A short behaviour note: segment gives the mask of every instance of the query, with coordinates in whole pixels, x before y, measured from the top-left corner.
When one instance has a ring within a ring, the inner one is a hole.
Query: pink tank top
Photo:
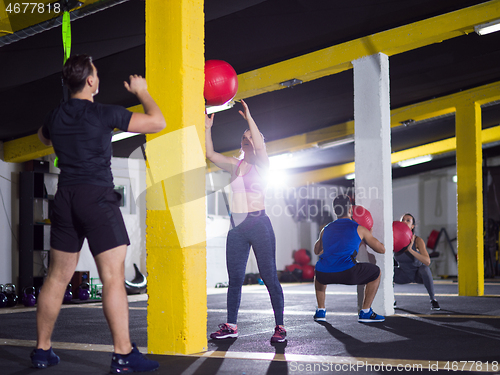
[[[243,160],[241,160],[232,176],[231,182],[231,186],[234,193],[240,193],[249,192],[260,193],[264,194],[267,183],[264,177],[260,175],[255,165],[252,165],[249,171],[243,176],[239,176],[235,174],[238,170]]]

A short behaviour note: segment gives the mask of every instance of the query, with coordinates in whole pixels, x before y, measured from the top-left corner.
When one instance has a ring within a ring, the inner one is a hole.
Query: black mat
[[[285,320],[288,336],[287,344],[271,345],[269,341],[275,325],[268,294],[264,287],[244,288],[238,322],[239,338],[235,340],[208,341],[207,350],[214,351],[268,353],[270,357],[296,354],[317,356],[373,358],[428,361],[429,365],[438,361],[471,361],[482,363],[499,361],[500,333],[500,297],[459,297],[450,295],[457,293],[457,283],[436,284],[435,288],[442,311],[431,311],[428,297],[422,285],[395,285],[399,316],[389,316],[383,324],[361,324],[356,321],[356,287],[329,286],[327,292],[333,291],[337,294],[327,294],[327,323],[315,323],[312,318],[316,304],[313,284],[309,284],[285,285]],[[332,373],[318,366],[317,362],[290,362],[263,360],[207,358],[180,356],[156,356],[151,356],[162,364],[157,374],[246,374],[289,374],[298,373],[317,374]],[[72,306],[61,311],[53,337],[53,341],[112,345],[111,338],[101,307]],[[69,350],[56,350],[62,361],[58,366],[43,370],[43,374],[105,374],[109,369],[110,353]],[[35,310],[0,315],[0,339],[34,340],[36,336],[35,325]],[[32,348],[0,345],[1,375],[41,373],[30,367],[29,354]],[[147,301],[131,303],[130,316],[131,337],[139,346],[147,346]],[[226,298],[224,294],[208,295],[207,337],[225,318]],[[485,287],[485,294],[500,295],[500,284],[490,282]],[[362,366],[355,372],[368,374],[381,372]],[[434,371],[425,367],[418,373],[448,373],[453,371]]]

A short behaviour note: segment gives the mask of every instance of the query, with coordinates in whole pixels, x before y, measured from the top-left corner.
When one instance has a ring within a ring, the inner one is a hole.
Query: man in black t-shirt
[[[69,58],[63,68],[63,79],[70,92],[70,99],[62,103],[48,115],[37,135],[46,146],[53,145],[61,171],[51,219],[51,250],[48,274],[38,299],[37,316],[37,345],[31,356],[33,367],[42,368],[59,363],[59,358],[52,350],[51,337],[66,288],[74,273],[85,237],[95,260],[103,287],[103,309],[113,338],[114,350],[110,372],[117,373],[156,370],[159,366],[158,362],[147,359],[130,340],[127,296],[125,287],[124,264],[129,239],[118,204],[120,197],[114,191],[113,177],[111,171],[111,139],[114,128],[137,133],[155,133],[165,129],[165,121],[160,109],[148,92],[145,79],[136,75],[131,75],[128,82],[124,82],[125,89],[136,96],[144,108],[144,113],[133,113],[120,106],[103,105],[94,102],[93,97],[98,93],[99,81],[97,71],[89,55],[77,55]]]

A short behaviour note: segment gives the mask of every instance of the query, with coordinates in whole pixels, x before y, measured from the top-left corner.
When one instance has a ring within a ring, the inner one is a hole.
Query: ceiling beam
[[[37,0],[36,2],[24,1],[0,1],[0,43],[2,36],[9,35],[21,31],[23,35],[22,38],[26,35],[32,35],[29,28],[36,27],[37,29],[36,33],[48,30],[50,28],[59,26],[60,22],[52,22],[63,15],[63,7],[55,6],[55,0]],[[94,3],[103,2],[102,0],[78,0],[83,4],[70,10],[70,13],[81,10],[86,7]],[[51,4],[49,12],[48,4]],[[40,27],[42,23],[43,27]]]
[[[31,135],[9,141],[4,143],[4,156],[3,160],[6,162],[18,163],[25,162],[55,153],[53,147],[47,147],[40,141],[37,134]]]
[[[235,99],[238,100],[285,88],[279,83],[296,78],[305,82],[341,72],[352,68],[352,61],[370,55],[381,53],[391,56],[460,36],[473,32],[475,25],[491,21],[500,18],[500,1],[495,0],[466,8],[367,36],[330,47],[242,74],[238,75],[239,88]]]
[[[14,31],[9,18],[9,14],[6,10],[5,4],[4,6],[2,6],[4,2],[0,3],[0,36],[7,34],[12,34]]]
[[[325,168],[316,169],[316,170],[293,174],[288,176],[286,183],[288,187],[296,187],[318,183],[342,177],[346,175],[354,172],[354,162],[343,164]],[[436,155],[456,150],[456,137],[452,137],[447,139],[435,142],[401,151],[395,152],[391,154],[391,163],[394,164],[401,161],[427,155]],[[494,142],[500,141],[500,126],[481,130],[482,145]]]
[[[464,101],[472,99],[482,105],[500,100],[500,81],[446,96],[391,110],[391,127],[402,126],[403,122],[409,120],[420,121],[455,112],[455,107]],[[270,156],[288,152],[294,152],[313,147],[317,147],[318,143],[334,141],[354,135],[354,121],[349,121],[291,137],[265,143]],[[4,162],[22,162],[45,156],[54,153],[54,148],[43,146],[36,134],[10,141],[4,143]],[[127,109],[135,112],[142,112],[142,106],[138,105]],[[239,148],[222,154],[232,156],[239,154]],[[210,164],[209,171],[219,170],[214,165]],[[488,143],[493,141],[483,142]]]
[[[391,110],[391,128],[402,126],[405,121],[412,120],[416,122],[425,120],[447,114],[453,114],[457,105],[469,100],[475,101],[482,105],[500,100],[500,81],[494,83],[463,91],[454,94]],[[302,150],[313,147],[317,147],[318,143],[339,140],[354,135],[354,121],[346,122],[309,132],[273,141],[266,142],[266,146],[269,156],[276,155],[287,152],[293,152]],[[239,149],[236,149],[222,153],[227,156],[239,155]]]
[[[41,143],[36,133],[32,135],[19,138],[4,143],[4,152],[3,159],[5,162],[20,163],[50,155],[54,153],[53,147],[48,147]],[[128,108],[131,112],[143,112],[142,106],[140,105]]]
[[[330,180],[334,178],[342,177],[355,172],[355,163],[353,162],[343,164],[314,170],[290,175],[283,177],[287,187],[296,187],[307,186],[313,184],[319,183]]]
[[[442,115],[454,113],[456,106],[465,101],[470,100],[482,105],[498,101],[500,100],[500,81],[493,83],[462,91],[449,95],[391,110],[391,127],[401,126],[405,121],[412,120],[416,122],[437,117]]]
[[[284,88],[278,83],[294,78],[309,81],[352,68],[351,61],[369,55],[380,52],[392,55],[469,33],[476,24],[487,22],[500,17],[500,0],[495,0],[375,34],[311,53],[249,72],[238,75],[239,89],[235,99],[245,98]],[[269,154],[274,154],[306,148],[320,141],[323,135],[323,141],[332,140],[352,135],[354,130],[352,121],[313,132],[268,143]],[[419,120],[447,113],[454,112],[453,95],[416,104],[392,111],[391,126],[398,126],[407,119]],[[22,162],[45,156],[54,152],[52,148],[40,147],[38,138],[29,136],[4,143],[4,162]],[[472,89],[455,95],[460,95],[467,92],[477,96],[477,100],[493,100],[492,89],[487,89],[487,93],[476,92]],[[142,111],[141,105],[128,108],[133,111]],[[234,150],[224,154],[234,154]],[[481,95],[488,97],[482,99]],[[497,82],[495,87],[500,87]]]

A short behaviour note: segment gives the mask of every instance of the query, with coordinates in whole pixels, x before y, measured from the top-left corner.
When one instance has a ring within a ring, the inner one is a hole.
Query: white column
[[[387,55],[380,53],[353,61],[354,87],[355,155],[355,201],[369,210],[374,220],[373,235],[385,245],[386,251],[384,255],[379,254],[370,249],[360,249],[358,261],[375,263],[381,270],[381,282],[372,307],[376,313],[383,315],[394,315],[393,267],[392,204],[391,138],[390,129],[389,59]],[[358,308],[362,298],[363,288],[358,287]]]

